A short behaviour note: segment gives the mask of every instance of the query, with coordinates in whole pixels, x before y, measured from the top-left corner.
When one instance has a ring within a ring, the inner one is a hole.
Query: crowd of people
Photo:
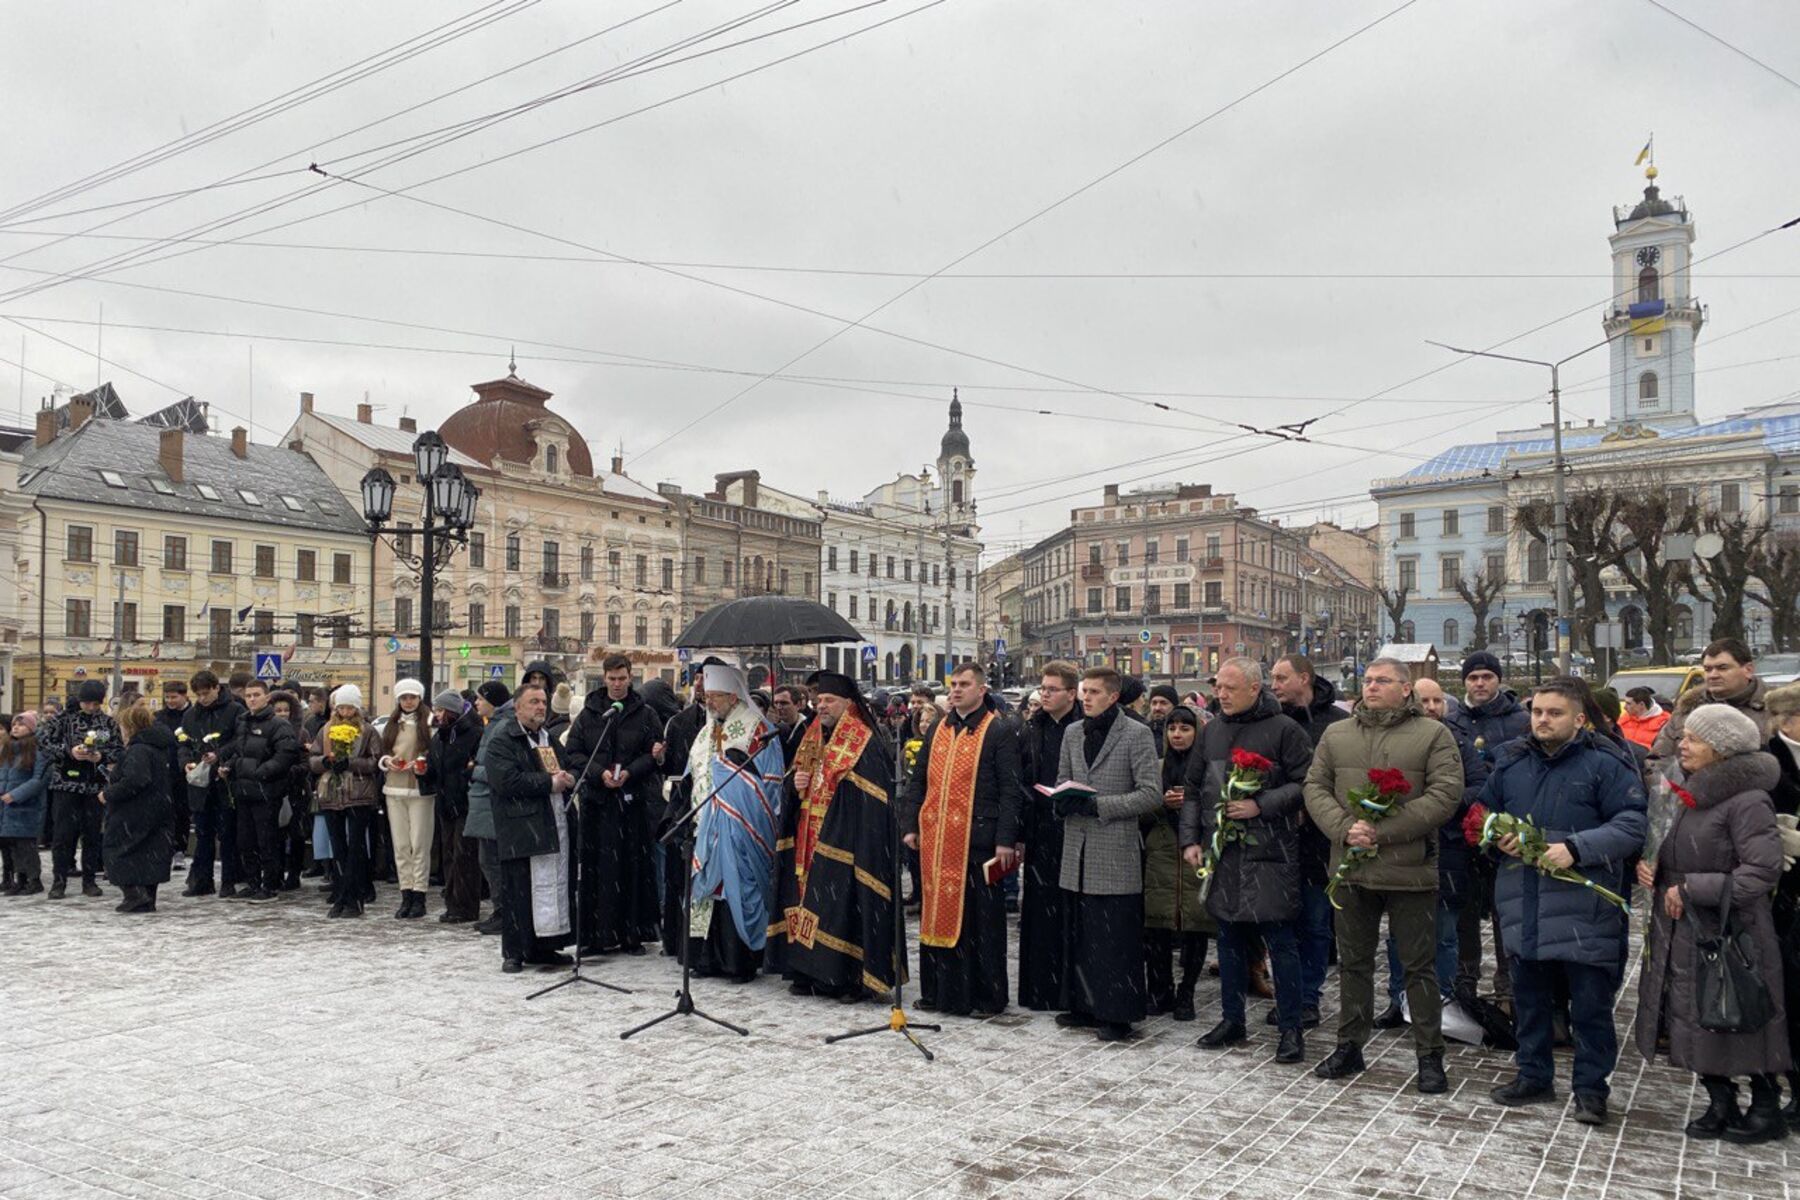
[[[382,883],[397,886],[399,920],[421,919],[441,886],[439,921],[497,935],[504,972],[569,963],[567,952],[684,955],[695,972],[741,983],[774,974],[796,994],[852,1003],[886,996],[909,977],[904,911],[916,914],[919,1008],[982,1018],[1017,1004],[1109,1042],[1126,1040],[1153,1014],[1194,1021],[1197,989],[1216,973],[1221,1019],[1196,1042],[1210,1052],[1253,1041],[1249,1001],[1264,997],[1278,1065],[1304,1063],[1336,961],[1336,1028],[1314,1074],[1338,1080],[1365,1070],[1364,1048],[1379,1030],[1409,1030],[1420,1094],[1446,1093],[1446,1010],[1516,1057],[1516,1076],[1490,1094],[1506,1107],[1559,1101],[1553,1048],[1572,1045],[1572,1118],[1603,1125],[1619,1046],[1613,1006],[1633,955],[1641,955],[1635,1046],[1699,1076],[1709,1101],[1686,1135],[1748,1143],[1783,1138],[1800,1120],[1800,685],[1768,689],[1743,643],[1724,638],[1705,649],[1702,682],[1679,697],[1614,693],[1562,676],[1516,694],[1491,652],[1462,661],[1460,698],[1394,659],[1369,662],[1351,703],[1302,656],[1222,662],[1206,696],[1056,661],[1015,711],[966,663],[946,689],[872,695],[834,671],[755,692],[738,669],[711,657],[697,670],[687,704],[661,679],[637,684],[628,657],[607,656],[594,690],[580,697],[545,663],[528,664],[516,691],[498,681],[430,697],[418,680],[396,684],[394,711],[374,720],[355,686],[297,692],[204,671],[109,713],[104,683],[10,719],[0,751],[0,835],[7,896],[101,896],[100,876],[122,891],[119,913],[155,913],[159,888],[181,873],[185,896],[269,902],[319,881],[331,919],[363,917]],[[1009,976],[1010,913],[1017,913],[1017,990]],[[1648,913],[1639,934],[1629,917],[1633,896]],[[1386,1005],[1377,1006],[1376,976],[1386,960]]]

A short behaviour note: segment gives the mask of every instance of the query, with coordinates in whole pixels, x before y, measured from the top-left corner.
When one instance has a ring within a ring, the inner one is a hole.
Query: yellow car
[[[1661,699],[1672,703],[1687,691],[1702,684],[1704,676],[1700,666],[1678,666],[1636,668],[1617,671],[1606,683],[1622,700],[1632,688],[1647,687]]]

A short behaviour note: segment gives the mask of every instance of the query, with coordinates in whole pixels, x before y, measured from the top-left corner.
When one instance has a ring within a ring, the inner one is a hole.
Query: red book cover
[[[1022,863],[1023,855],[1016,855],[1010,867],[1002,868],[998,856],[988,859],[983,865],[984,876],[988,887],[996,886],[1007,876],[1017,871]]]

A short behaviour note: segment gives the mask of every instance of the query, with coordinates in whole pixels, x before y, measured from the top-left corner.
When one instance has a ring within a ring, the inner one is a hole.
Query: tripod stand
[[[624,1040],[680,1015],[692,1015],[734,1032],[741,1036],[748,1036],[748,1030],[698,1009],[694,1004],[691,991],[692,926],[692,868],[697,822],[700,813],[716,799],[716,793],[697,806],[693,806],[659,841],[659,845],[678,844],[682,855],[684,890],[682,924],[680,935],[681,981],[674,1009],[621,1033],[620,1038]]]
[[[528,995],[525,1000],[531,1001],[567,986],[579,983],[600,987],[624,994],[631,994],[631,990],[583,974],[582,946],[583,942],[581,895],[586,881],[586,872],[581,846],[587,831],[587,819],[578,805],[572,805],[576,815],[576,837],[571,840],[576,859],[577,879],[571,917],[575,938],[574,961],[568,977]],[[570,795],[575,796],[583,794],[588,776],[594,762],[600,759],[605,737],[604,733],[594,752],[589,758]],[[621,709],[617,705],[606,714],[609,723]],[[589,803],[595,803],[589,796]]]
[[[901,898],[898,883],[903,866],[905,849],[900,835],[900,821],[894,813],[894,835],[893,840],[895,875],[894,901],[895,931],[893,962],[893,986],[890,992],[890,1012],[888,1021],[884,1024],[828,1036],[823,1040],[830,1044],[887,1031],[898,1032],[930,1062],[936,1057],[911,1031],[917,1029],[940,1032],[940,1025],[910,1022],[903,1005],[906,924],[904,903]]]

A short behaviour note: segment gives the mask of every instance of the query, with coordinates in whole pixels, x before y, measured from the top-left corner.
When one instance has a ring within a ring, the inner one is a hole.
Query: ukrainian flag
[[[1653,156],[1653,134],[1646,143],[1634,161],[1634,165],[1641,165]]]

